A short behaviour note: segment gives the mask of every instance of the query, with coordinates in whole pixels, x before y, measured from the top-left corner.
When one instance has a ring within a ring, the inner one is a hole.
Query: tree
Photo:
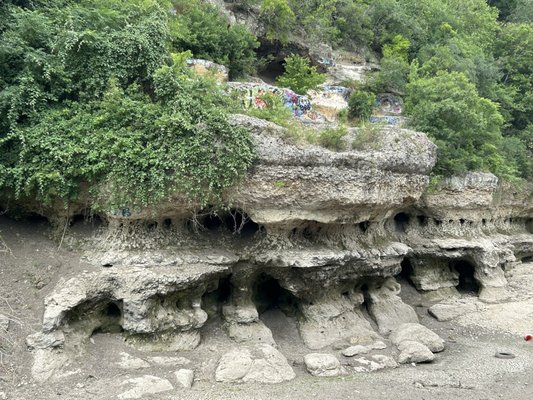
[[[517,168],[514,162],[505,158],[501,148],[502,144],[501,128],[503,124],[503,119],[496,104],[489,100],[479,96],[474,85],[467,78],[464,74],[456,72],[440,72],[436,76],[428,78],[416,78],[412,73],[412,81],[407,86],[406,110],[409,116],[412,127],[430,134],[439,148],[439,158],[434,173],[445,175],[458,174],[470,170],[481,170],[490,171],[502,176],[511,177],[517,175]]]
[[[285,71],[277,80],[278,85],[289,88],[296,92],[296,93],[304,95],[309,90],[315,88],[324,82],[326,78],[324,74],[318,73],[315,66],[310,66],[309,60],[298,55],[290,55],[285,60]]]
[[[263,0],[261,7],[261,18],[266,29],[266,38],[270,40],[278,40],[282,43],[286,43],[288,40],[288,36],[292,29],[295,21],[295,15],[288,3],[287,0]]]

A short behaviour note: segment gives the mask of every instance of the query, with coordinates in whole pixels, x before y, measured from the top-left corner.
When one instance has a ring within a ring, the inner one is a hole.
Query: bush
[[[266,29],[266,38],[269,40],[277,40],[284,44],[287,43],[289,34],[295,21],[295,15],[288,3],[287,0],[263,0],[261,7],[261,12],[260,17]]]
[[[259,44],[255,36],[243,25],[239,24],[230,26],[226,17],[222,15],[217,7],[207,4],[200,3],[196,0],[179,1],[176,6],[180,13],[170,22],[172,43],[175,50],[182,51],[191,50],[195,57],[207,59],[228,66],[231,79],[255,72],[255,50]]]
[[[416,79],[407,86],[408,95],[405,103],[412,127],[430,134],[439,148],[439,158],[433,173],[440,175],[449,175],[458,174],[471,170],[481,170],[490,171],[498,175],[510,178],[516,176],[516,165],[514,161],[507,158],[502,150],[502,142],[501,129],[504,122],[496,104],[489,100],[479,96],[474,85],[468,80],[464,74],[455,72],[441,72],[436,77]]]
[[[143,93],[137,84],[123,90],[113,80],[102,99],[81,103],[74,102],[45,110],[27,126],[19,126],[9,139],[0,142],[0,189],[12,191],[19,197],[23,196],[45,202],[61,199],[66,202],[79,197],[81,187],[88,187],[94,205],[112,208],[144,206],[158,202],[174,192],[184,193],[193,202],[201,205],[220,203],[223,190],[233,185],[245,174],[254,157],[253,143],[248,131],[229,125],[224,109],[225,98],[220,88],[200,79],[194,79],[186,74],[187,68],[183,65],[164,66],[155,72],[153,98]]]
[[[285,71],[277,80],[277,84],[283,87],[287,87],[291,89],[295,92],[301,95],[305,95],[308,90],[316,88],[319,85],[325,82],[326,76],[323,74],[318,73],[315,66],[310,66],[309,60],[298,55],[290,55],[285,60]]]
[[[348,116],[351,118],[356,118],[360,120],[365,120],[369,118],[372,114],[373,109],[376,101],[376,97],[373,93],[365,91],[355,91],[350,97],[348,103]]]
[[[347,134],[347,129],[342,126],[335,128],[327,128],[320,132],[318,136],[318,143],[322,146],[331,150],[340,151],[345,149],[346,145],[343,139]]]

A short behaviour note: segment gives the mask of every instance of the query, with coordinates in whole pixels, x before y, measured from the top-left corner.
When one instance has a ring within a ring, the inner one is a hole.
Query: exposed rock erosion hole
[[[243,211],[239,209],[232,209],[227,212],[221,213],[210,212],[202,218],[201,225],[203,230],[208,232],[215,233],[230,232],[234,234],[237,234],[244,238],[250,238],[262,228],[256,223]]]
[[[400,212],[394,216],[394,222],[395,230],[400,233],[405,233],[410,220],[410,218],[409,214],[402,212]]]
[[[298,299],[290,292],[280,286],[278,281],[272,277],[264,273],[261,273],[256,280],[253,290],[253,299],[259,314],[261,314],[269,310],[278,309],[282,311],[286,316],[295,317],[299,314]]]
[[[459,277],[459,282],[456,288],[460,293],[465,294],[478,294],[480,287],[478,282],[475,277],[475,267],[469,262],[465,260],[458,260],[450,262],[451,269],[458,273]]]
[[[413,268],[412,264],[409,258],[404,258],[401,263],[401,270],[399,274],[399,277],[410,284],[414,286],[413,281],[412,283]]]
[[[123,326],[123,300],[103,299],[96,302],[88,302],[80,304],[68,312],[65,317],[65,322],[71,331],[88,337],[100,333],[120,333],[124,331]]]
[[[73,231],[83,231],[86,229],[96,229],[104,225],[104,219],[100,215],[87,212],[83,212],[78,214],[73,215],[70,219],[70,229]]]
[[[533,218],[530,218],[526,220],[526,230],[531,234],[533,234]]]
[[[232,290],[231,277],[231,273],[230,275],[220,278],[217,286],[214,290],[206,292],[202,297],[202,307],[207,313],[210,318],[212,318],[220,314],[223,306],[228,303],[231,298]]]

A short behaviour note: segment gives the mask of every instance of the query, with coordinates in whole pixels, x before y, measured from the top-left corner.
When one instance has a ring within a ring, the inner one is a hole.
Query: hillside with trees
[[[346,82],[353,90],[350,109],[343,121],[348,126],[365,123],[376,95],[386,92],[402,96],[410,127],[427,133],[439,147],[439,160],[433,174],[440,177],[473,170],[488,171],[513,182],[533,177],[533,123],[533,30],[531,1],[439,0],[253,0],[225,2],[228,9],[255,16],[261,29],[254,31],[248,25],[233,21],[216,5],[197,0],[8,0],[0,4],[0,189],[5,197],[34,199],[45,202],[60,198],[67,202],[85,192],[96,198],[104,191],[112,193],[104,200],[116,206],[127,202],[141,205],[156,201],[177,190],[203,204],[216,202],[223,191],[240,180],[254,161],[254,148],[248,131],[230,126],[227,115],[242,111],[224,86],[207,77],[198,77],[185,66],[189,57],[208,59],[228,67],[230,80],[247,80],[268,66],[269,59],[259,49],[269,46],[289,55],[278,83],[303,94],[325,80],[308,59],[291,50],[294,43],[324,44],[338,50],[355,52],[380,64],[363,83]]]

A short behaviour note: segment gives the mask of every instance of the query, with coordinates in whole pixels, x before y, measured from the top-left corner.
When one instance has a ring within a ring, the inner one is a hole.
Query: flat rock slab
[[[428,309],[428,313],[440,322],[443,322],[452,320],[463,315],[468,314],[486,309],[486,307],[479,301],[474,301],[458,300],[456,301],[443,303],[439,303],[432,306]]]
[[[445,341],[435,333],[424,326],[417,323],[407,323],[399,326],[390,336],[390,340],[398,347],[403,341],[414,341],[422,344],[428,348],[433,352],[439,352],[445,350]]]
[[[124,352],[121,352],[120,354],[121,360],[115,364],[121,368],[124,369],[139,370],[138,369],[148,368],[152,365],[146,361],[140,358],[136,357]]]
[[[130,388],[126,391],[118,395],[118,399],[139,399],[146,395],[161,393],[175,389],[168,380],[154,376],[148,375],[138,377],[129,379],[123,382],[120,386],[129,386]]]
[[[380,370],[387,368],[396,368],[398,365],[396,361],[392,357],[384,355],[374,355],[368,358],[364,357],[357,358],[352,361],[351,364],[353,367],[355,372],[372,372]]]
[[[295,376],[294,372],[283,355],[273,347],[267,344],[235,348],[221,357],[215,372],[215,379],[219,382],[246,382],[269,383],[280,383],[284,381],[292,380]]]
[[[355,345],[357,346],[351,346],[345,349],[341,352],[343,356],[348,357],[353,357],[357,355],[363,354],[367,354],[371,349],[370,347],[359,345]]]
[[[405,340],[399,344],[398,349],[400,351],[400,355],[398,357],[398,361],[400,364],[413,363],[419,363],[430,362],[434,360],[435,356],[430,350],[429,348],[421,343],[409,340]]]
[[[175,376],[179,386],[185,388],[191,388],[194,380],[194,371],[189,369],[181,369],[175,372]]]
[[[309,353],[304,358],[304,362],[309,373],[314,376],[321,377],[331,377],[335,376],[344,375],[346,372],[340,364],[339,360],[335,356],[331,354],[321,353]]]

